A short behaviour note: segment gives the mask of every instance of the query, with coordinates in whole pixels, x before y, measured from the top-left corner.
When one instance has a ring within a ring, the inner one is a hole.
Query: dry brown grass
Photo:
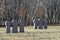
[[[30,26],[27,27],[25,27],[25,32],[23,33],[18,33],[20,32],[16,33],[6,33],[6,28],[4,27],[5,28],[1,27],[0,28],[0,40],[60,40],[60,26],[48,26],[48,29],[35,29],[37,30],[33,29],[33,25],[32,27]]]

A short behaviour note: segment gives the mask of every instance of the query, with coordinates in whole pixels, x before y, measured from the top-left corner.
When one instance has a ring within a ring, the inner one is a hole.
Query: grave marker
[[[17,26],[18,28],[18,21],[16,20],[12,20],[12,27],[13,25],[12,29],[12,33],[17,33],[18,31]]]
[[[11,26],[10,21],[6,21],[5,23],[6,29],[6,33],[10,33],[10,24]]]
[[[47,28],[48,23],[46,19],[44,19],[44,29],[48,29]]]
[[[20,23],[20,32],[24,32],[24,20],[21,20]]]
[[[38,20],[36,19],[33,20],[34,26],[34,27],[32,28],[37,29],[38,24]]]
[[[43,23],[43,19],[39,19],[38,22],[39,29],[42,29]]]

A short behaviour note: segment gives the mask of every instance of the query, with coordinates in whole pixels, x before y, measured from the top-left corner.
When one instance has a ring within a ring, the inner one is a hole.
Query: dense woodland
[[[10,21],[16,18],[19,22],[20,17],[19,14],[19,9],[20,7],[24,7],[25,11],[25,17],[24,15],[25,21],[26,24],[24,25],[31,25],[32,24],[32,20],[36,15],[35,16],[36,11],[36,7],[37,9],[39,5],[41,7],[45,10],[46,17],[48,21],[48,23],[51,23],[55,24],[56,23],[60,23],[60,0],[0,0],[0,25],[4,25],[4,23],[9,17]],[[27,21],[28,21],[28,22],[27,23]]]

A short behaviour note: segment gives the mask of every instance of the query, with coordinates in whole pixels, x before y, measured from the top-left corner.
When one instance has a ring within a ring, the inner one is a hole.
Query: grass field
[[[4,27],[0,27],[0,40],[60,40],[60,26],[48,26],[48,29],[35,29],[37,30],[33,29],[33,25],[31,28],[31,26],[27,26],[26,28],[25,26],[25,32],[23,33],[18,33],[20,32],[16,33],[11,33],[13,32],[9,33],[6,33],[6,28]],[[12,28],[11,27],[11,29],[12,29]],[[19,29],[18,28],[18,30],[19,30]]]

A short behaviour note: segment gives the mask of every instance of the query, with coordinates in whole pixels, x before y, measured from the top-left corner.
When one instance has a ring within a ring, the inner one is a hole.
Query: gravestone
[[[38,23],[39,29],[42,29],[43,27],[42,28],[43,24],[43,19],[41,17],[39,20],[38,18]]]
[[[35,20],[35,29],[37,29],[38,24],[38,20],[36,18]]]
[[[33,19],[33,27],[35,30],[35,19]]]
[[[18,32],[18,28],[17,30],[18,26],[18,21],[16,20],[12,20],[12,33],[17,33]]]
[[[6,29],[6,33],[10,33],[10,24],[11,26],[10,21],[6,21],[5,23]]]
[[[24,32],[24,20],[20,20],[20,32]]]
[[[44,19],[44,29],[47,29],[47,25],[48,25],[47,19]]]

